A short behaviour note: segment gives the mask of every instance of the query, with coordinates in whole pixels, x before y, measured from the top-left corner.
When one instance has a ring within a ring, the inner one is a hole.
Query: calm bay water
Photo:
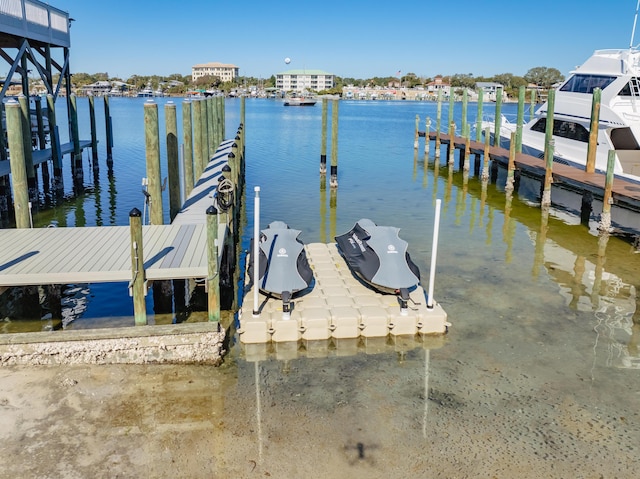
[[[604,240],[566,211],[553,208],[548,219],[543,218],[533,196],[525,192],[507,202],[501,181],[483,188],[471,169],[471,178],[425,161],[423,140],[416,155],[413,146],[415,117],[431,117],[435,125],[436,105],[430,102],[339,102],[338,190],[322,189],[319,175],[321,107],[286,108],[274,100],[246,99],[246,219],[252,225],[254,186],[261,186],[261,223],[280,220],[301,231],[304,242],[327,242],[365,216],[382,225],[397,225],[425,279],[429,270],[435,199],[443,199],[435,296],[449,314],[450,332],[428,349],[387,344],[380,353],[276,360],[247,361],[243,348],[234,342],[225,364],[208,374],[233,377],[226,396],[227,432],[243,445],[229,457],[226,472],[238,472],[248,457],[276,477],[298,477],[318,469],[336,472],[323,477],[342,477],[341,471],[380,477],[420,477],[423,470],[449,477],[597,477],[629,477],[638,458],[640,370],[638,303],[640,256],[629,243],[613,237]],[[114,176],[107,175],[102,108],[97,108],[101,171],[97,182],[90,173],[90,153],[85,152],[87,194],[36,215],[36,225],[125,225],[132,207],[142,208],[141,180],[145,175],[143,99],[110,99],[114,133]],[[69,329],[133,324],[131,303],[125,284],[79,285]],[[226,136],[237,131],[240,100],[227,100]],[[46,329],[46,321],[3,322],[3,332]],[[87,101],[78,99],[81,138],[89,138]],[[247,249],[251,230],[244,228],[243,249]],[[160,109],[162,142],[164,99],[157,99]],[[475,122],[475,103],[469,106],[469,122]],[[515,114],[515,105],[504,105],[506,114]],[[171,317],[153,318],[159,322],[171,322]],[[65,174],[69,177],[69,160],[65,158]],[[153,311],[151,294],[147,311]],[[57,118],[63,124],[64,110]]]

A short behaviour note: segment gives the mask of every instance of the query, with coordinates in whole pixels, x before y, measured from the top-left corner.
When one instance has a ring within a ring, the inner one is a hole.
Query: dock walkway
[[[128,282],[132,278],[130,249],[131,239],[129,226],[102,226],[97,227],[44,228],[24,229],[0,229],[0,288],[5,287],[33,285],[113,282]],[[212,197],[217,186],[217,177],[220,175],[233,142],[224,142],[216,152],[187,200],[171,225],[153,225],[143,226],[143,248],[147,280],[160,280],[207,277],[207,259],[206,210],[212,203]],[[222,240],[226,234],[226,224],[220,224],[217,236]]]
[[[555,184],[562,184],[578,190],[589,190],[595,197],[602,198],[605,186],[606,175],[600,172],[588,173],[581,169],[554,161],[553,166],[553,180]],[[640,185],[622,178],[616,177],[613,182],[612,193],[614,203],[636,211],[640,211]],[[534,156],[521,153],[517,153],[515,157],[515,166],[522,171],[537,177],[544,177],[546,167],[543,160]],[[503,164],[508,164],[509,150],[501,147],[489,146],[489,153],[490,159],[495,160]],[[485,146],[483,142],[470,141],[470,153],[483,155]],[[453,142],[456,149],[464,150],[467,139],[460,137],[454,137]],[[440,138],[441,144],[449,145],[451,141],[449,135],[441,133]],[[429,132],[429,139],[433,141],[436,137],[436,132]],[[425,133],[420,131],[420,136],[424,137]]]

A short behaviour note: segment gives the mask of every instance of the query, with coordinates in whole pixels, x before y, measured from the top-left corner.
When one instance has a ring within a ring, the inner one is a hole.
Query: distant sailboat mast
[[[634,18],[634,20],[631,37],[630,45],[630,49],[634,48],[633,47],[634,38],[637,21],[638,16],[638,12],[640,8],[640,0],[638,0]]]

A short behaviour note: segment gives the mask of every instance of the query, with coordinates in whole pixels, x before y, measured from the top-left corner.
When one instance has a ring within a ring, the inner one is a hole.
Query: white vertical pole
[[[441,204],[441,199],[437,199],[436,202],[434,222],[434,227],[432,248],[429,283],[427,306],[431,310],[434,306],[434,302],[433,297],[434,291],[435,271],[436,267],[437,251],[439,231],[440,214]]]
[[[259,316],[259,279],[260,275],[259,268],[259,253],[260,231],[260,196],[259,198],[260,187],[256,186],[254,189],[255,194],[254,203],[254,226],[253,259],[253,270],[254,274],[253,279],[254,297],[253,316]]]

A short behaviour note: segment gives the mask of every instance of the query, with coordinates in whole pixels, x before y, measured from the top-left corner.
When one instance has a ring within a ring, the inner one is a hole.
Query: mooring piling
[[[416,114],[415,120],[414,141],[414,150],[418,151],[419,145],[419,115]]]
[[[515,153],[522,153],[522,135],[524,119],[524,110],[525,90],[525,86],[520,86],[518,93],[518,106],[517,115],[516,134],[516,138],[515,142],[516,144]]]
[[[162,190],[161,179],[161,174],[159,140],[158,105],[152,100],[148,100],[144,105],[145,140],[146,154],[147,189],[149,196],[149,214],[150,224],[157,225],[163,224]]]
[[[185,198],[189,196],[193,188],[195,180],[194,177],[193,150],[192,105],[192,101],[186,100],[182,102],[183,146],[182,150],[183,178],[183,189]]]
[[[207,253],[208,275],[206,283],[208,303],[208,320],[211,322],[220,322],[220,305],[219,282],[218,259],[218,212],[214,206],[209,206],[206,211],[207,221]]]
[[[24,142],[24,134],[21,105],[14,100],[9,100],[5,105],[8,140],[8,145],[11,152],[10,159],[12,178],[12,185],[15,211],[16,223],[17,228],[30,228],[31,226],[29,206],[30,202],[29,197],[29,191],[26,167],[25,163]]]
[[[514,175],[515,167],[516,145],[516,132],[511,132],[509,154],[507,173],[505,189],[509,195],[514,189]]]
[[[112,118],[110,114],[110,109],[109,96],[105,94],[104,99],[104,106],[105,124],[106,142],[107,162],[107,166],[110,172],[112,172],[113,166],[113,157],[112,153],[113,143],[113,131]]]
[[[431,119],[428,117],[426,117],[425,130],[425,143],[424,150],[425,162],[425,166],[426,166],[429,154],[429,146],[430,142],[429,135],[431,127]]]
[[[169,190],[169,200],[170,222],[174,219],[181,207],[180,190],[180,174],[178,144],[177,113],[176,104],[170,101],[165,104],[166,145],[167,161],[168,184]]]
[[[129,212],[130,234],[130,238],[131,246],[130,251],[132,274],[132,279],[129,285],[130,292],[133,299],[135,326],[147,325],[146,306],[145,300],[146,292],[146,279],[144,267],[143,239],[142,232],[142,213],[136,207]]]
[[[193,143],[194,165],[194,169],[195,179],[200,178],[204,170],[204,164],[202,142],[203,144],[202,125],[202,102],[198,100],[193,102]]]
[[[37,208],[38,196],[38,192],[37,179],[35,169],[33,162],[33,157],[30,114],[29,102],[26,96],[21,94],[18,98],[21,111],[21,123],[23,143],[21,147],[23,151],[24,163],[26,171],[28,188],[29,201]],[[12,155],[14,151],[10,149]]]
[[[503,90],[502,87],[497,87],[495,95],[496,95],[495,102],[494,135],[494,139],[493,146],[500,147],[500,137],[502,118],[501,107],[502,109],[502,94]]]
[[[586,172],[593,173],[595,169],[597,145],[597,141],[599,126],[599,118],[601,103],[601,88],[595,88],[593,92],[590,125],[590,129],[587,152]]]
[[[72,162],[72,167],[74,186],[74,190],[77,194],[84,190],[84,178],[82,158],[82,152],[80,146],[78,123],[77,102],[75,94],[70,95],[70,105],[69,118],[71,129],[71,133],[73,145]]]
[[[603,198],[603,206],[599,226],[600,231],[607,232],[611,229],[611,204],[613,203],[612,190],[614,179],[614,171],[616,155],[615,150],[609,150],[608,155],[608,159],[604,193]]]
[[[95,112],[95,100],[94,96],[89,96],[88,100],[89,102],[90,129],[91,139],[92,159],[92,163],[93,171],[96,176],[98,168],[97,134]]]
[[[477,93],[478,95],[477,105],[476,128],[476,141],[479,142],[481,141],[482,133],[483,108],[483,94],[484,92],[482,88],[480,88]]]

